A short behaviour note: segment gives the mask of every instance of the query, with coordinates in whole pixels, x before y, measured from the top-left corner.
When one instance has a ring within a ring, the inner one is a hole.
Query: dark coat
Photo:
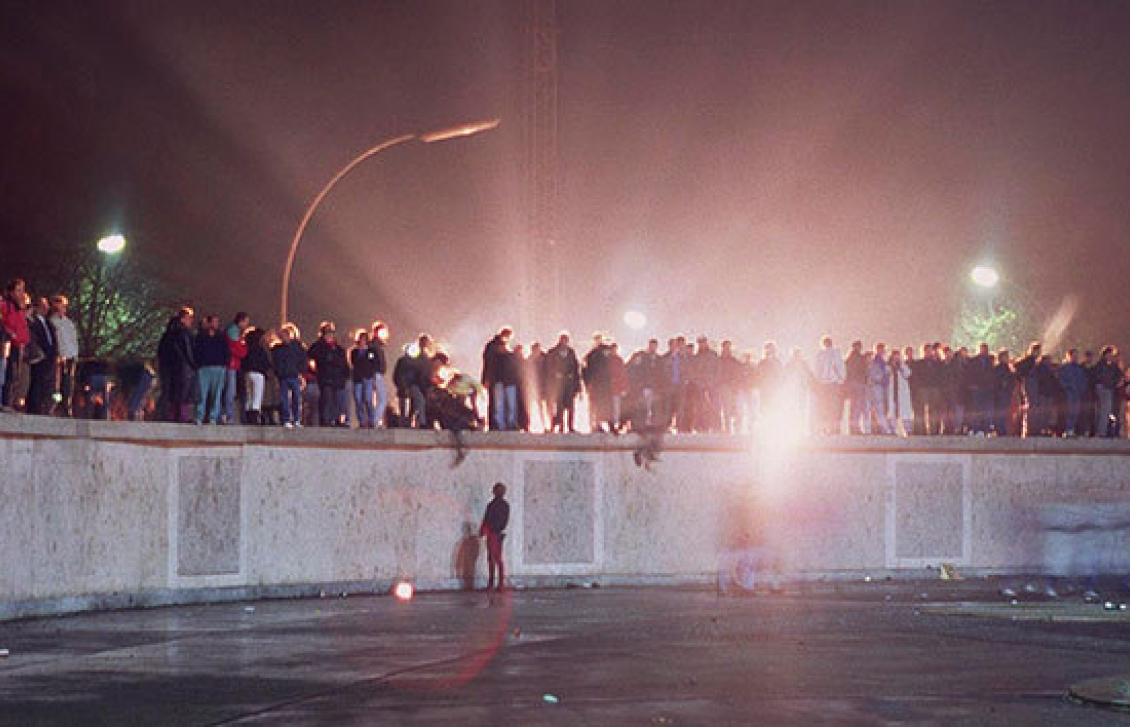
[[[158,366],[162,375],[171,379],[175,377],[183,377],[192,373],[196,367],[191,334],[178,317],[173,317],[169,322],[159,341],[157,352]]]
[[[33,315],[29,320],[29,330],[31,339],[39,348],[42,352],[44,357],[40,364],[54,364],[58,356],[58,341],[57,334],[52,323],[48,319]]]
[[[229,349],[226,337],[220,332],[209,333],[202,330],[195,338],[193,342],[193,354],[197,367],[220,366],[226,367],[229,361]]]
[[[940,384],[938,379],[939,369],[939,362],[931,358],[919,358],[907,362],[911,372],[908,384],[912,391],[938,388]]]
[[[661,387],[663,380],[664,367],[663,362],[659,354],[652,354],[645,350],[634,353],[627,363],[627,374],[629,382],[629,388],[634,391],[642,391],[646,389],[657,390]]]
[[[965,377],[968,388],[980,391],[990,390],[994,388],[995,379],[994,370],[994,364],[988,355],[979,354],[967,361],[965,368]]]
[[[563,346],[559,344],[550,349],[546,354],[543,366],[548,387],[551,396],[559,396],[565,398],[573,398],[580,390],[580,374],[579,363],[574,350],[567,345]]]
[[[377,373],[378,353],[372,348],[367,346],[363,348],[354,348],[350,350],[350,361],[352,368],[352,381],[359,382],[374,378]]]
[[[496,335],[486,346],[483,353],[483,374],[481,378],[483,385],[489,389],[496,383],[506,384],[506,373],[507,359],[511,353],[507,348],[501,337]],[[516,385],[517,381],[510,381],[511,385]]]
[[[864,385],[867,380],[868,359],[862,352],[857,352],[853,350],[845,360],[846,383],[860,385]],[[918,369],[912,367],[912,374],[911,381],[919,376]],[[924,381],[926,377],[918,378],[919,384],[924,387],[927,385]]]
[[[308,355],[301,342],[295,340],[288,343],[277,344],[271,351],[273,367],[280,380],[299,378],[308,370]]]
[[[508,524],[510,511],[509,505],[504,498],[496,497],[487,506],[480,529],[480,534],[484,535],[488,534],[501,535],[504,531]]]
[[[332,346],[324,338],[320,338],[309,348],[308,356],[315,364],[315,373],[319,387],[325,387],[340,388],[344,387],[349,376],[349,366],[345,349],[335,342]]]
[[[415,359],[406,352],[398,358],[393,371],[393,383],[396,389],[398,396],[402,398],[409,396],[411,387],[416,383],[418,370],[415,364]]]
[[[527,382],[525,366],[525,359],[519,356],[516,352],[503,349],[499,359],[501,370],[501,383],[507,386],[522,386]]]
[[[387,371],[387,358],[384,344],[380,340],[376,340],[369,343],[370,347],[374,352],[376,357],[376,366],[375,375],[384,376]]]
[[[252,372],[266,375],[272,371],[272,365],[269,353],[263,346],[259,345],[248,346],[248,351],[241,364],[241,371],[245,372]]]

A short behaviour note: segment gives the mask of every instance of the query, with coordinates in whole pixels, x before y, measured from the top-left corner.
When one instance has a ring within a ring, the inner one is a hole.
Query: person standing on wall
[[[387,358],[385,346],[389,338],[389,328],[384,322],[378,320],[373,323],[369,344],[375,355],[375,373],[373,379],[376,402],[376,425],[381,426],[386,426],[385,418],[388,409],[389,397],[385,377],[387,370]]]
[[[56,389],[56,372],[58,356],[57,336],[53,326],[48,319],[49,305],[46,298],[36,298],[29,321],[29,329],[31,337],[29,348],[31,352],[28,359],[30,378],[29,390],[27,398],[27,414],[50,414]]]
[[[194,380],[196,376],[197,365],[194,354],[194,343],[191,331],[195,312],[189,307],[183,307],[169,321],[158,345],[157,354],[161,393],[161,412],[165,421],[180,423],[191,421],[194,415],[190,413]]]
[[[352,392],[358,428],[367,429],[375,428],[378,418],[378,411],[375,405],[374,394],[374,383],[377,373],[378,353],[371,345],[368,329],[358,329],[354,335],[354,346],[349,353],[352,375]]]
[[[552,432],[571,433],[576,431],[574,415],[575,401],[581,385],[580,367],[575,351],[571,348],[569,334],[562,331],[556,345],[547,352],[545,367],[552,404]]]
[[[72,416],[72,406],[76,363],[79,352],[77,334],[74,322],[68,316],[68,299],[62,295],[56,295],[51,298],[51,312],[49,320],[56,334],[58,354],[58,380],[60,397],[58,407],[58,415],[67,417]]]
[[[823,435],[839,435],[843,416],[844,388],[847,374],[844,356],[839,348],[835,346],[831,337],[825,334],[820,343],[820,350],[815,357],[814,376],[816,384],[817,424],[818,432]]]
[[[308,368],[308,358],[307,353],[301,342],[300,332],[296,325],[288,322],[280,330],[281,341],[271,349],[272,367],[279,381],[282,422],[285,428],[301,427],[303,419],[302,410],[303,377]]]
[[[30,334],[26,312],[26,287],[23,279],[14,279],[8,283],[0,300],[0,328],[4,329],[0,337],[0,353],[3,353],[3,364],[0,368],[0,398],[0,409],[7,411],[14,411],[19,398],[18,391],[18,378],[25,347],[30,343]]]
[[[307,352],[308,358],[314,363],[314,372],[318,386],[320,411],[319,422],[321,427],[348,427],[348,399],[345,387],[350,374],[350,370],[347,353],[343,347],[338,344],[336,336],[336,325],[329,320],[319,326],[319,337],[309,348]]]
[[[504,531],[509,521],[510,508],[508,503],[504,498],[506,491],[505,485],[498,481],[492,488],[493,498],[486,508],[480,529],[480,535],[486,539],[488,566],[488,574],[487,591],[492,590],[497,582],[497,592],[504,590],[505,574],[502,546],[505,535]],[[497,571],[497,581],[495,579]]]
[[[236,403],[239,380],[243,359],[247,356],[248,348],[245,338],[245,333],[250,325],[250,319],[248,314],[244,312],[238,312],[234,317],[232,322],[225,330],[225,336],[229,352],[228,361],[224,372],[223,393],[223,404],[222,419],[224,424],[237,424],[241,423],[238,417]]]
[[[219,317],[214,315],[205,315],[198,333],[193,342],[193,359],[197,366],[196,372],[199,395],[196,405],[195,424],[222,424],[224,382],[229,363],[229,347],[223,335],[219,331]]]

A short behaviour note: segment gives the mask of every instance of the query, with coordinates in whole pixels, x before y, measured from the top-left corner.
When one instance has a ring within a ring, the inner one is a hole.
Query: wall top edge
[[[402,429],[380,430],[328,429],[286,429],[274,427],[233,426],[200,426],[142,422],[112,422],[64,419],[0,413],[0,439],[70,439],[118,442],[169,448],[249,445],[274,447],[413,450],[455,449],[454,435],[449,432]],[[799,446],[803,451],[859,453],[937,453],[1130,455],[1130,440],[950,437],[831,436],[810,438]],[[462,435],[466,448],[477,450],[632,451],[638,449],[643,441],[638,435],[585,435],[467,432]],[[661,451],[752,452],[760,448],[755,440],[747,436],[683,434],[662,437]]]

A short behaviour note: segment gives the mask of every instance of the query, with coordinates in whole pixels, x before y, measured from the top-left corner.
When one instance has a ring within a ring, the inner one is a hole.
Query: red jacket
[[[240,370],[242,361],[248,355],[248,347],[246,342],[240,333],[237,327],[233,325],[226,330],[226,335],[229,352],[229,356],[228,369],[237,371]],[[235,340],[231,337],[235,334]]]
[[[0,323],[13,344],[17,346],[26,346],[30,340],[30,335],[25,311],[18,307],[10,299],[0,300]]]

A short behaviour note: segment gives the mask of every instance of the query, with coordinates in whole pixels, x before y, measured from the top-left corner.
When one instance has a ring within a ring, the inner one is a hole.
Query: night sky
[[[636,344],[619,323],[623,311],[638,307],[652,319],[646,334],[732,335],[747,349],[770,337],[811,350],[820,334],[904,344],[948,337],[973,264],[992,259],[1008,280],[1051,308],[1076,295],[1081,304],[1068,343],[1126,342],[1126,283],[1130,251],[1130,4],[1118,2],[734,2],[559,0],[560,227],[568,318],[559,322],[581,340],[600,327]],[[226,317],[239,308],[273,325],[284,254],[306,204],[343,163],[387,137],[501,116],[501,128],[474,138],[399,147],[363,165],[328,197],[302,242],[292,287],[291,313],[308,335],[323,316],[349,327],[385,317],[397,342],[425,329],[460,352],[473,351],[500,324],[517,320],[519,259],[523,253],[522,2],[399,2],[1,2],[0,25],[0,275],[14,276],[47,240],[81,246],[112,230],[130,238],[129,254],[167,278],[180,297]],[[554,331],[518,332],[522,341]]]

